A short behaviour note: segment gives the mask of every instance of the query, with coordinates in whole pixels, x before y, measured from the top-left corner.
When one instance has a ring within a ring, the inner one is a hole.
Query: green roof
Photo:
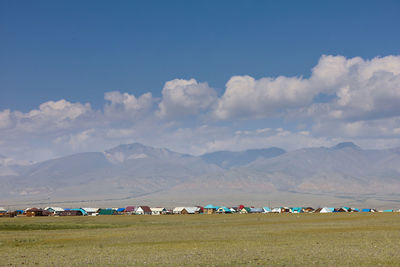
[[[113,215],[115,214],[115,210],[111,209],[101,209],[98,214],[101,215]]]

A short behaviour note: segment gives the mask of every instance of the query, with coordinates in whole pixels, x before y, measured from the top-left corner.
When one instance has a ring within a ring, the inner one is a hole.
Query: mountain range
[[[121,205],[134,204],[163,205],[205,204],[212,203],[230,205],[245,203],[257,205],[289,205],[293,206],[308,205],[350,205],[382,207],[400,207],[400,149],[369,150],[363,149],[352,143],[341,143],[332,147],[304,148],[289,152],[275,147],[234,152],[228,151],[219,151],[198,156],[178,153],[162,148],[155,148],[136,143],[123,145],[101,152],[81,153],[37,163],[16,161],[0,155],[0,205],[69,205],[73,206],[86,205]]]

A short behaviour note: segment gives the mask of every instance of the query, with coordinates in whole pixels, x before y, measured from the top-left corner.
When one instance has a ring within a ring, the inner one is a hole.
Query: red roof
[[[135,211],[135,208],[137,207],[133,206],[128,206],[125,208],[125,212],[131,212]]]
[[[139,206],[141,207],[143,211],[147,213],[147,212],[151,213],[151,210],[149,206]]]

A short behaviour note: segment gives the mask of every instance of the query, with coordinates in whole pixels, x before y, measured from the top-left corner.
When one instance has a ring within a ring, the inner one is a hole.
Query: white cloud
[[[33,110],[27,113],[23,113],[18,111],[12,112],[15,119],[15,127],[22,131],[31,132],[38,132],[42,133],[60,129],[65,129],[70,127],[76,123],[79,120],[86,116],[90,116],[93,112],[89,103],[84,104],[78,103],[72,103],[65,100],[61,100],[57,101],[49,101],[40,105],[38,109]]]
[[[226,83],[226,90],[222,97],[219,99],[215,114],[217,118],[222,119],[248,118],[252,119],[269,117],[291,108],[296,108],[310,104],[315,94],[314,89],[309,86],[309,82],[299,77],[288,77],[280,76],[276,78],[264,78],[257,80],[249,76],[234,76]]]
[[[226,89],[222,96],[218,97],[215,91],[205,83],[199,83],[195,79],[185,80],[176,79],[166,82],[162,90],[162,99],[155,99],[150,92],[139,96],[116,91],[104,93],[105,107],[100,110],[92,110],[90,103],[74,103],[64,100],[45,102],[36,109],[26,112],[6,110],[0,111],[0,152],[8,156],[36,161],[47,158],[85,151],[100,151],[122,143],[138,142],[160,147],[166,147],[179,152],[198,154],[218,150],[241,150],[251,148],[278,146],[289,150],[310,146],[328,146],[343,141],[353,141],[365,147],[400,146],[400,56],[390,56],[368,60],[357,57],[349,59],[341,56],[322,56],[314,68],[309,78],[280,76],[255,79],[249,76],[233,76],[226,84]],[[330,95],[327,99],[318,103],[314,100],[322,94]]]
[[[306,108],[313,104],[313,99],[321,93],[326,94],[337,95],[332,101],[325,104],[325,108],[331,118],[340,119],[351,119],[355,120],[382,117],[395,116],[400,114],[400,65],[400,56],[390,56],[365,60],[359,57],[347,59],[342,56],[322,56],[317,65],[313,68],[311,77],[307,79],[299,77],[286,77],[282,76],[275,78],[268,77],[257,80],[249,76],[234,76],[228,81],[225,92],[219,100],[214,113],[218,119],[231,119],[242,118],[247,119],[277,117],[282,117],[288,112]],[[321,110],[321,107],[311,109]],[[318,112],[317,116],[324,115]]]
[[[334,60],[335,58],[331,56],[326,56],[321,58],[320,62],[314,69],[312,79],[313,83],[324,85],[323,81],[330,81],[324,84],[331,87],[330,91],[335,93],[337,98],[330,102],[323,105],[326,111],[328,116],[320,112],[310,115],[320,117],[343,120],[364,120],[396,116],[400,115],[400,74],[400,56],[390,56],[382,58],[375,58],[371,60],[362,60],[361,58],[349,59],[338,57],[341,60]],[[331,71],[332,75],[335,79],[327,78],[330,69],[339,71]],[[313,107],[311,108],[320,111],[321,107],[317,108]]]
[[[217,97],[216,92],[205,83],[199,83],[194,79],[186,80],[180,79],[177,79],[166,82],[162,91],[163,98],[159,105],[159,109],[156,114],[161,118],[167,118],[171,119],[176,118],[180,118],[196,114],[202,111],[206,111],[215,101]]]
[[[0,112],[0,129],[5,129],[11,126],[12,121],[11,118],[11,113],[9,109],[7,109]]]
[[[137,98],[133,95],[126,93],[121,93],[117,91],[111,92],[105,92],[104,99],[110,102],[105,104],[104,110],[104,114],[109,117],[114,118],[136,119],[143,115],[151,109],[154,101],[151,93],[146,93]]]

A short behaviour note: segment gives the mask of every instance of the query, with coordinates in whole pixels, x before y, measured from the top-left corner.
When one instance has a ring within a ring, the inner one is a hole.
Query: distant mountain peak
[[[337,150],[341,149],[350,148],[358,150],[361,150],[361,148],[353,143],[354,142],[341,142],[343,143],[338,143],[338,144],[330,148],[333,149]]]

